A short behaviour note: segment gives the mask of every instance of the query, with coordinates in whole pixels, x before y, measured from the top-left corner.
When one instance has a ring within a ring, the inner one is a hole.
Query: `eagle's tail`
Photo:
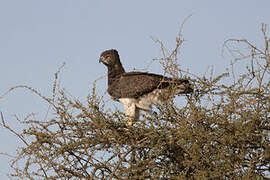
[[[194,90],[194,86],[187,80],[184,80],[177,82],[178,83],[174,86],[172,87],[175,88],[175,93],[173,93],[177,95],[180,94],[185,94],[192,93]]]

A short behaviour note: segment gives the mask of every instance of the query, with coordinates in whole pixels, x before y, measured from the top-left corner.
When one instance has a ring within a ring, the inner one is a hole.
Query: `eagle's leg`
[[[138,120],[139,118],[139,110],[140,109],[136,108],[135,104],[129,104],[128,106],[124,106],[126,114],[127,120],[127,124],[128,126],[132,126],[134,122]]]
[[[132,126],[134,122],[137,122],[135,121],[139,120],[139,109],[135,107],[135,112],[133,116],[133,114],[131,115],[127,115],[127,124],[128,126]]]

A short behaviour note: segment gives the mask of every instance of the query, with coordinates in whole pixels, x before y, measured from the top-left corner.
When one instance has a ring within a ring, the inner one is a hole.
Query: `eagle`
[[[139,114],[140,110],[148,112],[152,112],[152,105],[160,106],[164,104],[174,97],[175,95],[182,94],[193,93],[193,85],[186,79],[175,79],[161,75],[150,73],[133,71],[135,72],[126,72],[121,63],[119,55],[117,50],[111,49],[112,50],[107,50],[101,53],[99,61],[103,63],[107,67],[108,73],[108,87],[107,91],[110,96],[113,100],[118,101],[124,105],[125,112],[127,119],[127,125],[129,126],[133,125],[134,121],[139,119]]]

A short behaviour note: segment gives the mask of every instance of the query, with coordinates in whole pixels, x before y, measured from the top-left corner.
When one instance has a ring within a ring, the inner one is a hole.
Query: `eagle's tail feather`
[[[181,94],[192,93],[194,89],[194,86],[188,82],[182,82],[182,83],[177,85],[176,88],[175,94]]]

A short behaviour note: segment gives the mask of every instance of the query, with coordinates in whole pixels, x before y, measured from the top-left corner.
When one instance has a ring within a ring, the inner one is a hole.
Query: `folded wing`
[[[143,72],[128,72],[130,73],[125,73],[118,76],[113,79],[108,89],[108,93],[114,98],[116,99],[123,98],[137,98],[151,92],[156,89],[162,89],[172,85],[176,85],[186,83],[188,83],[188,80],[180,79],[173,80],[172,78],[165,77],[161,75],[154,74]]]

